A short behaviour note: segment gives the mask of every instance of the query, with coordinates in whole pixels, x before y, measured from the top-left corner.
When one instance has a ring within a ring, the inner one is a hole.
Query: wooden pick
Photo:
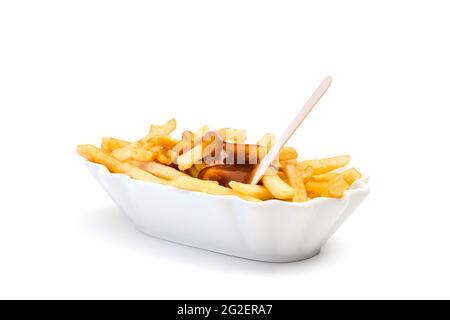
[[[282,135],[275,143],[272,147],[267,155],[263,158],[250,177],[250,183],[254,185],[258,183],[267,170],[278,155],[281,149],[291,137],[325,93],[331,84],[332,80],[332,76],[327,76],[318,87],[307,101],[304,106],[296,116],[287,128]]]

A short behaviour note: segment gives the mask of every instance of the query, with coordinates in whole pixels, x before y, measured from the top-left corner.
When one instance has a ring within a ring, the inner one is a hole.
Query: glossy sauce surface
[[[256,165],[241,164],[237,165],[216,165],[204,168],[199,172],[198,179],[218,181],[222,186],[228,186],[229,181],[235,181],[245,183],[247,183],[252,172]]]

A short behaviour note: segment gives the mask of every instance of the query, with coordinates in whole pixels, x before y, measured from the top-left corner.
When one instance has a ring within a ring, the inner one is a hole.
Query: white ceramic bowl
[[[123,174],[112,174],[102,165],[87,161],[86,165],[91,173],[113,200],[125,213],[135,225],[137,229],[148,235],[195,247],[244,258],[269,262],[289,262],[303,260],[318,254],[321,248],[370,192],[366,179],[361,179],[355,182],[341,199],[316,198],[304,203],[295,203],[272,200],[261,202],[248,202],[236,196],[217,196],[179,189],[169,186],[135,180]]]

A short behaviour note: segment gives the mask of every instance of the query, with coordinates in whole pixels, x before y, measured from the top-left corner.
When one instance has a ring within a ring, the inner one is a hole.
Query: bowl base
[[[295,256],[279,258],[268,257],[264,256],[254,255],[248,255],[230,252],[219,249],[207,248],[200,246],[170,239],[160,236],[155,235],[141,228],[134,224],[135,229],[139,232],[147,236],[163,241],[165,241],[179,245],[185,246],[199,250],[202,250],[224,255],[242,259],[250,260],[259,262],[272,263],[291,263],[298,262],[310,259],[320,254],[321,248],[310,253],[300,256]]]

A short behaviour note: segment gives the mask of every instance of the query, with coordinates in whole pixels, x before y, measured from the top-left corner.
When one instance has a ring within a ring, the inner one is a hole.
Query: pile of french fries
[[[345,191],[362,175],[354,168],[342,170],[350,161],[350,157],[346,155],[323,159],[299,161],[297,150],[290,147],[282,147],[278,159],[262,178],[259,184],[252,185],[242,181],[230,181],[225,185],[220,185],[217,181],[199,179],[199,173],[204,169],[222,162],[232,166],[238,159],[250,162],[256,167],[263,156],[269,151],[275,140],[274,134],[266,134],[254,146],[255,156],[249,156],[249,147],[235,148],[232,154],[218,160],[218,151],[207,135],[210,130],[207,125],[194,132],[184,131],[180,140],[170,135],[177,127],[177,120],[173,119],[162,125],[151,125],[148,134],[137,141],[132,142],[109,137],[102,138],[101,149],[91,145],[78,145],[77,150],[80,155],[90,161],[104,165],[113,173],[123,173],[134,179],[172,186],[183,189],[217,195],[234,195],[249,201],[261,201],[275,199],[296,202],[304,202],[317,197],[341,198]],[[228,128],[213,131],[226,139],[226,143],[244,146],[246,135],[246,131]],[[215,154],[214,162],[206,161],[207,157]]]

